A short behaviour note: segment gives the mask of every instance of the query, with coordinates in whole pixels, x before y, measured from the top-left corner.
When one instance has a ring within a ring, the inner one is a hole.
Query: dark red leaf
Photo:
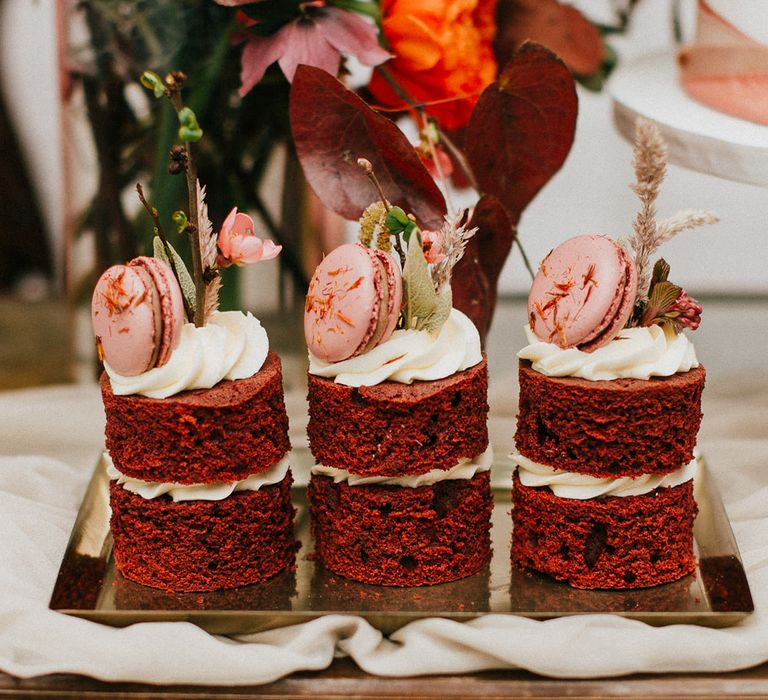
[[[421,162],[415,150],[400,130],[388,119],[374,112],[363,100],[328,73],[320,69],[302,65],[297,70],[291,87],[290,106],[291,126],[298,155],[310,185],[325,206],[351,221],[358,218],[369,204],[377,199],[377,193],[357,163],[358,157],[370,160],[388,200],[413,214],[422,228],[432,229],[441,227],[446,209],[443,195]]]
[[[478,100],[466,132],[465,151],[482,193],[494,194],[504,206],[512,223],[516,226],[522,212],[537,193],[563,164],[573,142],[578,106],[574,80],[565,65],[553,53],[537,44],[526,42],[504,68],[496,82],[487,87]]]
[[[476,324],[483,343],[490,327],[496,303],[498,278],[515,239],[516,231],[510,221],[504,208],[496,198],[490,195],[484,195],[476,206],[467,228],[478,227],[478,231],[470,241],[463,257],[454,269],[452,280],[453,305],[467,315]]]
[[[575,7],[562,4],[557,0],[500,0],[497,9],[497,31],[494,41],[494,50],[500,65],[504,65],[525,40],[534,41],[555,52],[576,75],[588,76],[600,69],[604,56],[605,50],[599,30]]]

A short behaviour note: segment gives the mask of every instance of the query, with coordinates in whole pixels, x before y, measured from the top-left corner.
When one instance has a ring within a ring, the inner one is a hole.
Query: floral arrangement
[[[202,139],[203,131],[193,110],[182,101],[182,88],[187,78],[183,71],[170,72],[163,78],[151,71],[144,71],[140,82],[158,98],[166,97],[176,112],[179,124],[177,135],[180,143],[174,144],[169,153],[168,170],[173,175],[185,174],[188,196],[188,212],[177,210],[171,216],[178,234],[189,236],[192,267],[191,275],[181,257],[165,235],[158,210],[150,205],[140,183],[136,186],[139,198],[154,222],[154,255],[168,264],[180,285],[187,320],[202,327],[211,314],[218,309],[221,284],[220,270],[233,264],[240,265],[274,258],[281,252],[281,246],[258,238],[254,232],[254,223],[251,217],[239,212],[235,206],[224,221],[218,234],[214,232],[208,213],[205,188],[198,179],[193,145]]]
[[[160,157],[175,143],[175,115],[159,102],[149,105],[150,114],[134,99],[126,99],[126,87],[148,66],[163,76],[169,64],[185,66],[188,102],[201,122],[207,123],[206,144],[195,154],[202,179],[227,185],[209,193],[208,204],[215,220],[224,219],[232,195],[284,249],[280,267],[292,276],[298,290],[306,289],[308,261],[303,259],[307,237],[297,231],[302,209],[295,201],[302,194],[297,157],[324,205],[348,218],[357,219],[365,208],[357,193],[347,199],[318,185],[316,159],[308,154],[319,142],[307,133],[315,116],[337,108],[360,129],[397,130],[390,119],[409,114],[419,129],[415,147],[399,136],[396,147],[369,133],[377,148],[400,155],[384,167],[371,151],[355,147],[341,153],[352,170],[357,156],[368,157],[381,175],[383,188],[394,201],[403,202],[393,183],[424,203],[410,208],[425,231],[438,231],[450,206],[450,188],[475,188],[479,198],[471,213],[478,231],[454,276],[457,301],[485,333],[492,313],[496,280],[515,237],[515,228],[525,206],[561,165],[570,147],[576,108],[571,76],[597,90],[615,60],[604,37],[625,27],[635,0],[615,0],[615,26],[597,26],[560,0],[318,0],[191,0],[187,3],[158,0],[148,5],[107,0],[84,0],[76,6],[90,34],[90,47],[75,51],[68,66],[69,92],[81,85],[99,160],[101,180],[87,211],[77,219],[77,231],[96,230],[97,270],[141,252],[145,238],[140,220],[126,209],[123,194],[138,178],[150,183],[153,202],[160,211],[173,211],[184,198],[181,178],[171,178]],[[278,144],[287,145],[282,212],[276,216],[259,191],[271,155]],[[374,69],[367,84],[346,92],[322,79],[345,78],[351,59]],[[360,171],[349,181],[347,170],[337,189],[360,190]],[[533,44],[520,51],[524,39],[533,39],[562,57],[564,64]],[[341,121],[329,115],[321,123],[327,136]],[[501,137],[503,155],[495,153],[494,140]],[[481,130],[490,129],[483,149]]]
[[[677,333],[685,327],[695,331],[699,327],[702,310],[701,305],[681,288],[668,280],[670,265],[661,257],[651,267],[650,258],[662,244],[670,240],[684,230],[715,223],[720,219],[713,213],[705,210],[686,209],[658,222],[656,218],[655,202],[666,173],[667,149],[656,123],[645,119],[638,119],[635,132],[634,159],[635,182],[631,187],[640,200],[641,207],[633,223],[633,233],[626,243],[633,253],[638,275],[638,295],[629,326],[670,325]]]
[[[455,266],[463,257],[467,244],[476,232],[477,228],[467,228],[467,217],[463,214],[452,220],[447,218],[439,231],[420,230],[414,216],[388,201],[369,161],[361,157],[357,163],[376,188],[380,199],[367,207],[360,219],[359,242],[366,247],[372,246],[385,252],[396,251],[402,268],[403,290],[402,328],[438,332],[449,316],[452,306],[451,278]]]

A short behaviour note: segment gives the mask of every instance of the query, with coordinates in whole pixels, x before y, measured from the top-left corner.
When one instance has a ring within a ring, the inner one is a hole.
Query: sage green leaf
[[[452,297],[449,285],[444,286],[439,295],[435,290],[427,262],[423,253],[421,235],[417,230],[409,239],[405,265],[403,269],[403,278],[405,298],[405,327],[435,332],[442,326],[450,313]]]
[[[194,312],[196,306],[195,301],[196,297],[195,286],[192,278],[183,260],[170,243],[166,243],[170,251],[175,265],[180,288],[189,308]],[[170,261],[167,254],[163,243],[159,236],[155,236],[153,240],[154,257],[163,261],[170,265]]]
[[[423,329],[432,332],[439,332],[443,325],[447,320],[450,314],[452,306],[452,291],[450,283],[441,286],[437,294],[437,303],[431,315],[424,321]]]

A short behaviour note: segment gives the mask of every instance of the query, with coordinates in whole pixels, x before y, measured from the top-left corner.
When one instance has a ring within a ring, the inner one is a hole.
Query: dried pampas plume
[[[197,226],[199,232],[198,237],[203,278],[205,283],[204,306],[204,319],[207,320],[213,312],[217,311],[219,304],[219,293],[222,285],[220,275],[216,267],[217,247],[217,237],[213,230],[213,226],[208,216],[208,210],[206,200],[206,188],[197,179],[195,185],[196,190],[197,210],[198,217]]]
[[[633,252],[638,273],[638,300],[647,299],[651,276],[651,268],[650,257],[662,244],[670,240],[683,230],[695,228],[704,224],[716,223],[719,219],[714,213],[703,210],[683,210],[660,222],[656,221],[656,200],[666,173],[667,147],[655,123],[646,119],[638,118],[635,128],[634,159],[633,163],[636,181],[631,187],[640,200],[641,207],[633,222],[633,232],[628,242]]]
[[[478,228],[467,229],[466,224],[469,214],[464,209],[451,218],[446,216],[441,229],[441,252],[445,255],[444,259],[432,266],[432,279],[436,290],[450,283],[454,267],[463,256],[468,242],[477,233]]]

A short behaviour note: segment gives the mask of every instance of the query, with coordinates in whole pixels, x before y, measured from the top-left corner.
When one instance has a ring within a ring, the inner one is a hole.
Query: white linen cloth
[[[710,385],[705,392],[705,420],[700,442],[723,496],[742,553],[757,611],[739,626],[721,630],[681,625],[658,628],[607,614],[534,621],[508,615],[488,615],[465,624],[436,618],[414,622],[386,638],[363,619],[337,614],[288,628],[232,638],[211,635],[189,623],[141,623],[120,630],[53,612],[46,607],[79,504],[102,444],[103,419],[97,387],[62,387],[0,394],[0,456],[0,485],[0,670],[23,678],[50,673],[77,673],[105,680],[159,683],[236,684],[265,683],[295,671],[324,669],[337,656],[349,655],[364,671],[385,676],[466,672],[497,668],[524,668],[546,676],[583,678],[643,672],[724,671],[747,667],[768,660],[768,473],[764,470],[768,444],[768,378]],[[492,385],[492,436],[499,451],[511,446],[516,389],[514,377]],[[287,401],[292,417],[303,413],[303,396],[291,394]],[[294,420],[292,438],[301,441],[304,425]]]

